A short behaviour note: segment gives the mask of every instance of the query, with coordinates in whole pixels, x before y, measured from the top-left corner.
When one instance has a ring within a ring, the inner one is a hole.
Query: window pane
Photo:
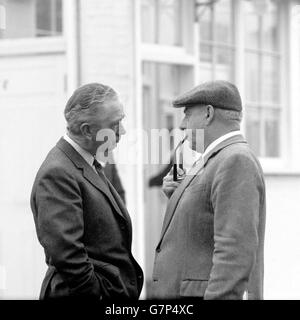
[[[244,0],[245,14],[245,34],[246,44],[247,48],[268,50],[271,51],[278,51],[279,47],[279,18],[278,1],[261,1],[261,5],[257,0],[256,2]]]
[[[210,6],[206,6],[201,12],[199,9],[199,17],[198,15],[200,32],[200,55],[201,69],[200,73],[201,81],[203,78],[210,79],[220,79],[234,81],[233,69],[234,67],[233,29],[232,0],[219,0]],[[210,66],[205,65],[201,63],[209,63]]]
[[[245,70],[246,74],[245,78],[246,90],[245,95],[246,93],[246,99],[247,101],[258,102],[260,101],[260,83],[261,79],[260,72],[260,55],[255,53],[246,53],[246,57]]]
[[[210,62],[210,64],[213,60],[213,46],[208,44],[202,44],[204,43],[200,44],[200,58],[201,62]]]
[[[144,42],[151,43],[155,43],[156,36],[155,27],[155,23],[156,15],[155,17],[156,9],[156,1],[152,0],[142,0],[141,11],[142,31],[141,29],[142,35],[142,41]]]
[[[260,153],[261,145],[261,126],[260,122],[261,116],[261,110],[258,108],[246,107],[246,134],[247,140],[253,151],[257,156],[261,156],[261,151]]]
[[[270,1],[269,3],[268,10],[263,17],[263,22],[262,41],[262,45],[264,49],[273,51],[277,51],[279,48],[279,43],[278,38],[279,32],[278,27],[279,25],[278,20],[279,22],[278,11],[277,2],[273,1],[272,2]]]
[[[255,11],[254,8],[253,3],[249,1],[244,1],[245,15],[245,43],[247,48],[259,48],[259,42],[260,44],[259,37],[260,21],[259,17]]]
[[[1,34],[1,38],[27,38],[39,36],[56,36],[62,34],[62,0],[10,0],[5,3],[7,19],[7,27]]]
[[[181,24],[181,0],[159,0],[159,15],[158,19],[159,23],[159,34],[158,43],[162,44],[171,45],[181,45],[182,41],[181,36],[182,25]]]
[[[5,5],[6,9],[6,28],[2,34],[2,38],[18,38],[35,37],[35,0],[26,0],[22,1],[16,0],[12,0],[10,1],[6,1]]]
[[[212,69],[210,65],[206,66],[205,67],[204,65],[200,67],[199,76],[199,77],[200,82],[212,81],[213,79],[213,74]]]
[[[278,58],[270,56],[265,56],[261,59],[263,59],[262,68],[263,69],[262,82],[263,86],[262,91],[262,101],[266,103],[272,103],[279,104],[280,102],[280,61]]]
[[[215,41],[223,43],[232,43],[233,34],[232,31],[232,15],[231,0],[222,0],[218,2],[217,2],[215,6],[215,11],[216,33],[216,37]]]
[[[182,0],[143,0],[141,8],[142,22],[142,38],[143,42],[151,43],[155,43],[167,45],[173,45],[177,46],[182,45],[182,21],[181,17],[182,11]]]
[[[61,0],[50,0],[46,1],[36,1],[36,36],[55,36],[61,34],[62,30],[61,15],[62,17],[62,5]]]
[[[266,110],[265,108],[264,112],[265,128],[265,144],[266,148],[265,155],[267,157],[279,157],[280,141],[280,111],[278,110]]]
[[[232,65],[234,61],[233,60],[233,50],[230,48],[223,47],[225,48],[220,47],[216,47],[216,60],[217,64],[228,65],[228,66]]]
[[[200,12],[199,20],[200,36],[201,41],[212,41],[213,39],[213,26],[212,11],[212,7],[209,7],[207,6],[201,11]]]

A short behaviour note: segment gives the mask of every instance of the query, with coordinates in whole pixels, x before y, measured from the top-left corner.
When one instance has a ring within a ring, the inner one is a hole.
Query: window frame
[[[62,34],[58,36],[40,37],[9,38],[0,38],[0,57],[2,56],[29,55],[36,54],[61,53],[65,53],[67,49],[66,36],[71,25],[70,24],[69,12],[70,8],[70,0],[62,0]]]
[[[216,80],[217,69],[223,68],[227,68],[228,65],[226,64],[217,63],[216,53],[216,49],[224,49],[232,51],[232,65],[229,66],[233,68],[230,72],[230,81],[235,81],[235,55],[237,50],[235,28],[235,18],[234,1],[230,0],[230,3],[233,23],[230,29],[232,41],[231,43],[223,42],[217,40],[216,37],[217,32],[216,29],[216,25],[214,22],[211,31],[213,40],[201,40],[199,29],[198,31],[199,37],[198,46],[199,54],[199,58],[198,67],[199,69],[206,68],[206,69],[211,68],[212,80]],[[201,61],[200,57],[200,53],[201,49],[200,48],[202,44],[210,46],[212,49],[212,62]],[[214,7],[215,5],[213,3],[212,16],[213,21],[215,21],[216,15]],[[200,28],[197,21],[197,28],[201,29]]]
[[[297,108],[291,100],[296,95],[292,89],[295,82],[295,75],[292,69],[296,62],[298,63],[300,47],[297,52],[297,47],[295,39],[287,39],[286,34],[291,35],[291,11],[292,1],[285,3],[279,2],[279,33],[280,45],[279,50],[281,53],[280,66],[281,70],[280,83],[281,106],[280,127],[280,156],[275,158],[265,157],[258,157],[266,174],[284,174],[292,172],[300,173],[300,152],[294,151],[298,148],[296,144],[300,139],[292,138],[291,133],[300,131],[300,126],[293,116],[297,112]],[[194,85],[198,84],[200,78],[199,74],[201,66],[210,65],[210,63],[200,63],[200,38],[198,22],[196,18],[190,24],[184,23],[185,32],[183,35],[183,40],[184,46],[180,47],[143,43],[140,39],[140,63],[146,61],[153,62],[170,63],[189,66],[193,67],[194,77]],[[233,44],[227,47],[234,50],[233,59],[233,79],[239,89],[244,105],[245,103],[245,75],[246,45],[244,37],[244,24],[243,15],[244,9],[243,0],[236,0],[232,2],[233,33]],[[241,127],[242,132],[246,134],[246,124],[247,110],[245,109]],[[195,7],[191,6],[190,10],[195,11]],[[300,84],[300,75],[297,80]],[[264,51],[267,53],[274,53],[269,51]],[[196,13],[189,12],[191,15]],[[288,156],[292,153],[293,157]]]
[[[283,3],[279,0],[279,37],[280,41],[279,46],[279,50],[282,56],[280,63],[281,75],[279,80],[280,82],[281,110],[280,125],[280,156],[275,158],[265,157],[258,157],[266,174],[284,174],[288,172],[300,172],[300,164],[291,166],[291,160],[288,154],[291,153],[292,148],[289,129],[296,131],[291,126],[290,118],[292,118],[289,98],[291,93],[289,74],[292,74],[290,62],[290,58],[293,51],[292,47],[293,41],[287,39],[286,34],[291,34],[291,29],[287,21],[290,21],[291,2],[287,3]],[[233,62],[233,66],[234,80],[239,89],[243,102],[245,106],[245,81],[246,45],[244,37],[244,22],[243,18],[244,6],[243,0],[236,0],[232,2],[233,4],[233,18],[234,40],[234,46],[235,50]],[[244,109],[244,116],[241,125],[241,129],[244,134],[246,133],[246,125],[247,109]],[[196,79],[196,83],[199,83],[199,75]],[[200,70],[201,64],[198,65]],[[270,53],[269,51],[264,51]]]
[[[67,66],[65,78],[65,89],[69,97],[78,86],[80,82],[79,45],[79,39],[78,34],[79,30],[77,24],[79,12],[77,1],[71,0],[62,0],[62,35],[58,36],[48,37],[22,38],[4,39],[0,39],[0,57],[12,57],[16,56],[23,57],[37,55],[41,54],[46,55],[61,54],[66,56]]]
[[[62,2],[61,7],[62,11],[61,13],[62,19],[61,23],[62,31],[60,35],[46,36],[38,36],[38,30],[39,30],[36,25],[35,32],[35,36],[10,38],[1,38],[0,36],[0,43],[3,42],[9,42],[7,43],[21,41],[24,43],[28,42],[34,45],[35,45],[35,41],[33,40],[40,39],[48,38],[57,39],[63,39],[65,35],[64,21],[66,17],[66,13],[64,7],[68,5],[67,2],[70,0],[61,0]],[[54,6],[52,2],[57,0],[51,0],[51,11],[56,8],[56,1]],[[51,26],[53,22],[53,17],[51,17]],[[36,15],[32,18],[36,20]]]
[[[260,122],[260,142],[261,140],[260,148],[260,152],[266,153],[265,125],[264,118],[264,110],[275,110],[280,112],[279,120],[278,124],[279,128],[279,136],[278,147],[279,157],[273,157],[259,156],[262,162],[269,163],[269,167],[273,163],[281,163],[278,161],[282,161],[283,157],[283,139],[282,139],[285,114],[285,99],[284,92],[282,88],[284,80],[282,79],[286,77],[285,69],[282,61],[284,58],[284,51],[283,46],[284,38],[282,34],[283,22],[281,11],[281,4],[282,3],[278,2],[278,11],[277,15],[279,20],[278,22],[279,30],[279,41],[277,51],[271,50],[266,50],[261,47],[263,39],[262,38],[262,29],[259,30],[259,35],[258,48],[253,48],[245,45],[244,50],[245,57],[244,59],[246,64],[246,56],[249,54],[255,54],[257,57],[260,64],[265,57],[270,57],[278,59],[279,71],[279,86],[280,90],[279,95],[279,103],[271,102],[252,101],[245,98],[245,114],[246,116],[245,123],[247,118],[247,112],[251,109],[256,108],[261,111],[262,122]],[[262,75],[262,68],[260,68],[259,83],[259,88],[262,89],[262,84],[264,83],[264,79]],[[258,96],[259,94],[258,100],[261,100],[262,90],[259,90]]]

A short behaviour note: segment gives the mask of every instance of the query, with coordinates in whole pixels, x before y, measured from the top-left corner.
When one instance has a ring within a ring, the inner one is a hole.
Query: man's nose
[[[126,132],[125,128],[124,128],[123,124],[120,124],[119,133],[120,135],[124,135]]]

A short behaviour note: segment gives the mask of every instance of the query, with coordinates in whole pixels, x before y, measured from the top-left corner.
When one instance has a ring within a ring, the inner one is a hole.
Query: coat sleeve
[[[242,299],[252,269],[255,263],[256,256],[256,252],[258,245],[258,232],[260,197],[260,187],[258,170],[254,161],[246,155],[235,155],[226,159],[217,172],[212,187],[212,203],[214,214],[214,243],[213,264],[207,288],[203,299]]]
[[[100,284],[94,272],[93,266],[88,257],[86,249],[83,243],[84,229],[84,224],[81,193],[78,185],[74,178],[63,169],[53,168],[44,173],[36,185],[35,204],[37,215],[37,232],[39,240],[45,251],[46,255],[68,284],[70,288],[70,294],[76,296],[89,296],[97,298],[101,298],[100,289]]]

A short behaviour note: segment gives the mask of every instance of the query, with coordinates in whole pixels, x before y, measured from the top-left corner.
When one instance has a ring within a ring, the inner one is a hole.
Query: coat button
[[[131,280],[130,283],[131,285],[135,285],[135,280]]]

